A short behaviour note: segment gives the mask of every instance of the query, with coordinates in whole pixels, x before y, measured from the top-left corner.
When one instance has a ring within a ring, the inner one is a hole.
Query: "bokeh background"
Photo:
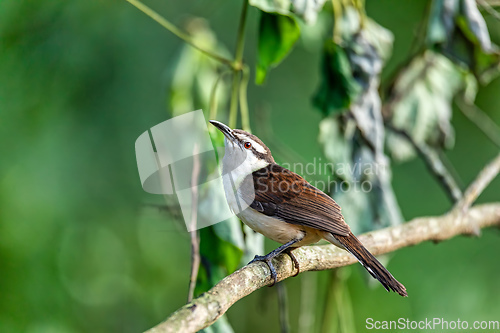
[[[136,332],[150,328],[186,302],[190,269],[190,237],[172,214],[146,205],[162,200],[144,193],[140,184],[133,143],[142,132],[169,118],[168,97],[171,74],[183,42],[125,1],[38,1],[0,1],[0,332]],[[391,257],[389,268],[407,287],[410,297],[404,299],[366,282],[364,273],[358,265],[343,269],[342,274],[350,276],[346,285],[350,298],[356,331],[364,331],[366,318],[381,320],[440,318],[447,320],[500,320],[500,295],[498,255],[500,251],[500,230],[488,229],[478,238],[458,237],[439,244],[426,243],[400,250]],[[249,85],[250,116],[254,133],[259,135],[263,116],[274,135],[307,162],[323,156],[317,140],[321,114],[312,107],[311,98],[318,84],[321,43],[300,40],[293,53],[272,72],[264,86]],[[451,206],[449,200],[418,158],[403,164],[393,164],[393,186],[406,221],[418,216],[444,214]],[[366,7],[368,15],[395,35],[393,55],[384,70],[383,77],[388,77],[409,55],[414,35],[424,15],[426,1],[367,0]],[[221,43],[233,51],[241,2],[237,1],[150,1],[146,2],[180,27],[191,17],[205,18]],[[452,120],[456,133],[456,145],[447,154],[465,186],[499,150],[456,108]],[[240,301],[228,311],[228,318],[236,332],[279,332],[276,288],[264,288]],[[287,281],[292,332],[297,332],[302,280],[308,274],[318,283],[318,304],[324,301],[321,285],[328,283],[331,272],[308,272]],[[500,78],[481,88],[475,103],[500,125]],[[249,8],[245,61],[254,65],[256,56],[257,9]],[[500,179],[496,179],[480,198],[479,202],[499,201]],[[500,22],[486,15],[492,40],[500,45]],[[277,245],[266,240],[267,251]],[[318,322],[329,313],[318,313]]]

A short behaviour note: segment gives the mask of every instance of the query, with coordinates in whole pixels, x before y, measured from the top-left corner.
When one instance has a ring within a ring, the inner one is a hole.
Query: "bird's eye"
[[[253,145],[249,142],[245,142],[244,145],[244,146],[246,149],[250,149],[252,146]]]

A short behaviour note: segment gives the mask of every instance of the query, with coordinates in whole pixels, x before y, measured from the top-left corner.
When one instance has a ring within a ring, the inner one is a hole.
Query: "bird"
[[[282,253],[288,253],[299,273],[299,264],[292,252],[296,248],[315,243],[323,239],[345,250],[355,257],[370,274],[382,284],[387,291],[393,291],[406,298],[407,294],[405,286],[395,279],[387,269],[369,252],[352,232],[341,213],[341,208],[332,198],[306,181],[303,177],[277,164],[274,159],[269,148],[255,135],[239,129],[232,129],[221,122],[213,120],[209,122],[224,134],[224,156],[222,160],[222,169],[224,190],[229,207],[248,226],[255,231],[283,245],[263,256],[256,255],[250,263],[261,261],[266,263],[269,268],[273,282],[271,286],[277,282],[277,274],[271,259]]]

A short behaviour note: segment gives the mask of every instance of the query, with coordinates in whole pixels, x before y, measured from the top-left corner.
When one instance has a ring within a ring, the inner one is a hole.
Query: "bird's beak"
[[[208,121],[224,134],[225,137],[232,142],[233,141],[235,140],[235,137],[231,128],[224,124],[218,121],[212,120]]]

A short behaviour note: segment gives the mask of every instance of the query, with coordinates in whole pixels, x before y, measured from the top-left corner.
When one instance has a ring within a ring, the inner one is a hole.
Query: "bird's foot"
[[[271,273],[271,277],[274,283],[270,285],[270,287],[274,286],[277,282],[277,274],[275,269],[272,263],[272,259],[284,251],[285,251],[289,254],[298,270],[298,262],[294,255],[289,252],[288,248],[295,243],[301,240],[302,238],[298,239],[294,239],[285,244],[282,245],[276,249],[264,256],[260,256],[256,255],[254,259],[248,264],[258,261],[262,261],[266,263],[269,268]]]
[[[274,286],[277,282],[277,274],[275,269],[272,263],[272,259],[275,255],[272,254],[274,253],[270,253],[264,256],[260,256],[256,255],[253,260],[248,263],[250,264],[259,261],[265,262],[269,268],[273,282],[269,287],[270,287]]]
[[[300,268],[299,263],[297,259],[293,253],[291,252],[296,248],[287,248],[284,252],[288,254],[290,257],[292,261],[294,266],[297,270],[297,272],[291,277],[296,277],[300,272]]]

